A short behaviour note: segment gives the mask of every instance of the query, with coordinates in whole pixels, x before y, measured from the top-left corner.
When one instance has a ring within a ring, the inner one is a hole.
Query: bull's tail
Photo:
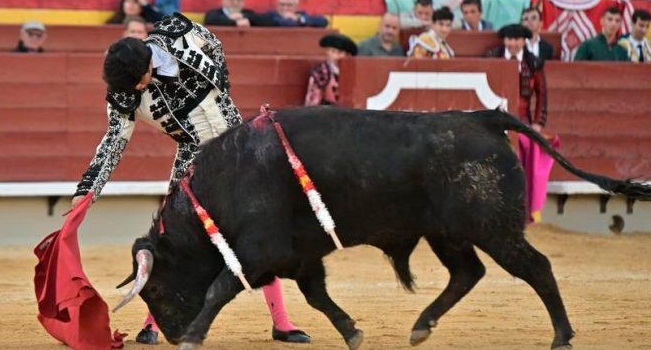
[[[545,138],[515,117],[509,114],[497,111],[482,111],[478,117],[482,120],[492,125],[502,132],[506,130],[516,131],[525,135],[534,141],[556,160],[561,166],[571,173],[585,180],[597,185],[606,191],[611,193],[624,195],[637,200],[651,200],[651,186],[643,183],[630,180],[619,180],[596,174],[587,172],[577,168],[566,158],[555,150]]]
[[[388,258],[392,265],[396,274],[396,276],[405,290],[413,293],[415,285],[414,282],[414,277],[410,269],[409,260],[410,256],[419,240],[416,240],[415,243],[408,246],[400,246],[400,248],[393,247],[390,249],[383,249],[383,251]]]

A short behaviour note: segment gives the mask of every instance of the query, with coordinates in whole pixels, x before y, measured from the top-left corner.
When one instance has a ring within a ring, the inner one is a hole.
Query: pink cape
[[[34,284],[39,313],[37,317],[47,332],[55,338],[74,349],[93,350],[104,350],[123,347],[122,338],[127,335],[116,332],[112,337],[109,322],[108,307],[99,294],[91,285],[82,268],[77,235],[77,231],[91,205],[93,194],[89,193],[68,215],[61,230],[52,233],[46,237],[35,247],[34,252],[39,261],[35,268]]]
[[[544,206],[547,195],[547,185],[553,164],[555,160],[549,155],[537,144],[523,134],[519,134],[518,137],[519,144],[518,153],[524,169],[526,177],[527,210],[526,213],[527,223],[539,222],[541,217],[541,212]],[[556,135],[549,140],[554,149],[560,148],[560,137]]]

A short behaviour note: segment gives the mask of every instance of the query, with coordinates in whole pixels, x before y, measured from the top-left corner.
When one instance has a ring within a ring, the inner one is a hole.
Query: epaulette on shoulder
[[[139,107],[141,100],[141,94],[136,92],[118,92],[108,91],[106,96],[106,100],[110,105],[121,113],[126,114],[131,114]]]
[[[193,29],[193,24],[191,20],[176,11],[173,15],[167,16],[160,21],[154,24],[154,30],[149,34],[159,34],[167,36],[173,38],[177,38],[184,35],[189,32]]]

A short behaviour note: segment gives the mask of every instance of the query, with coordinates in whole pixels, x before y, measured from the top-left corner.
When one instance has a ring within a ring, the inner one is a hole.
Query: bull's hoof
[[[310,336],[301,330],[280,331],[273,327],[272,330],[272,338],[275,340],[284,342],[295,343],[310,343],[311,341]]]
[[[419,345],[423,342],[431,335],[432,331],[429,329],[422,329],[418,330],[413,330],[410,337],[410,344],[413,346]]]
[[[568,344],[564,345],[558,346],[557,347],[553,347],[552,350],[570,350],[574,347],[572,345]]]
[[[153,330],[151,324],[150,324],[140,331],[136,337],[136,342],[143,344],[156,345],[158,342],[158,332]]]
[[[346,343],[349,349],[350,350],[357,350],[361,345],[363,341],[364,337],[364,333],[360,330],[356,330],[356,333],[350,338],[346,340]]]
[[[190,343],[186,342],[182,342],[178,347],[177,350],[195,350],[199,348],[200,346],[200,344]]]

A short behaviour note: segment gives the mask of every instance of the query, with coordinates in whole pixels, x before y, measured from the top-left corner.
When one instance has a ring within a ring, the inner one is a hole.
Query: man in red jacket
[[[488,52],[488,56],[510,60],[516,60],[518,64],[520,82],[519,87],[519,100],[518,115],[523,122],[527,123],[535,130],[541,134],[547,120],[547,91],[545,75],[543,69],[544,61],[530,52],[526,46],[526,40],[532,37],[531,31],[519,23],[500,28],[499,34],[504,44]],[[537,222],[541,221],[541,212],[545,204],[547,191],[547,184],[553,163],[553,159],[544,152],[524,135],[519,135],[519,154],[526,175],[527,185],[527,223]],[[554,148],[560,145],[558,137],[554,137],[551,141]],[[535,97],[535,109],[531,106],[534,95]]]

